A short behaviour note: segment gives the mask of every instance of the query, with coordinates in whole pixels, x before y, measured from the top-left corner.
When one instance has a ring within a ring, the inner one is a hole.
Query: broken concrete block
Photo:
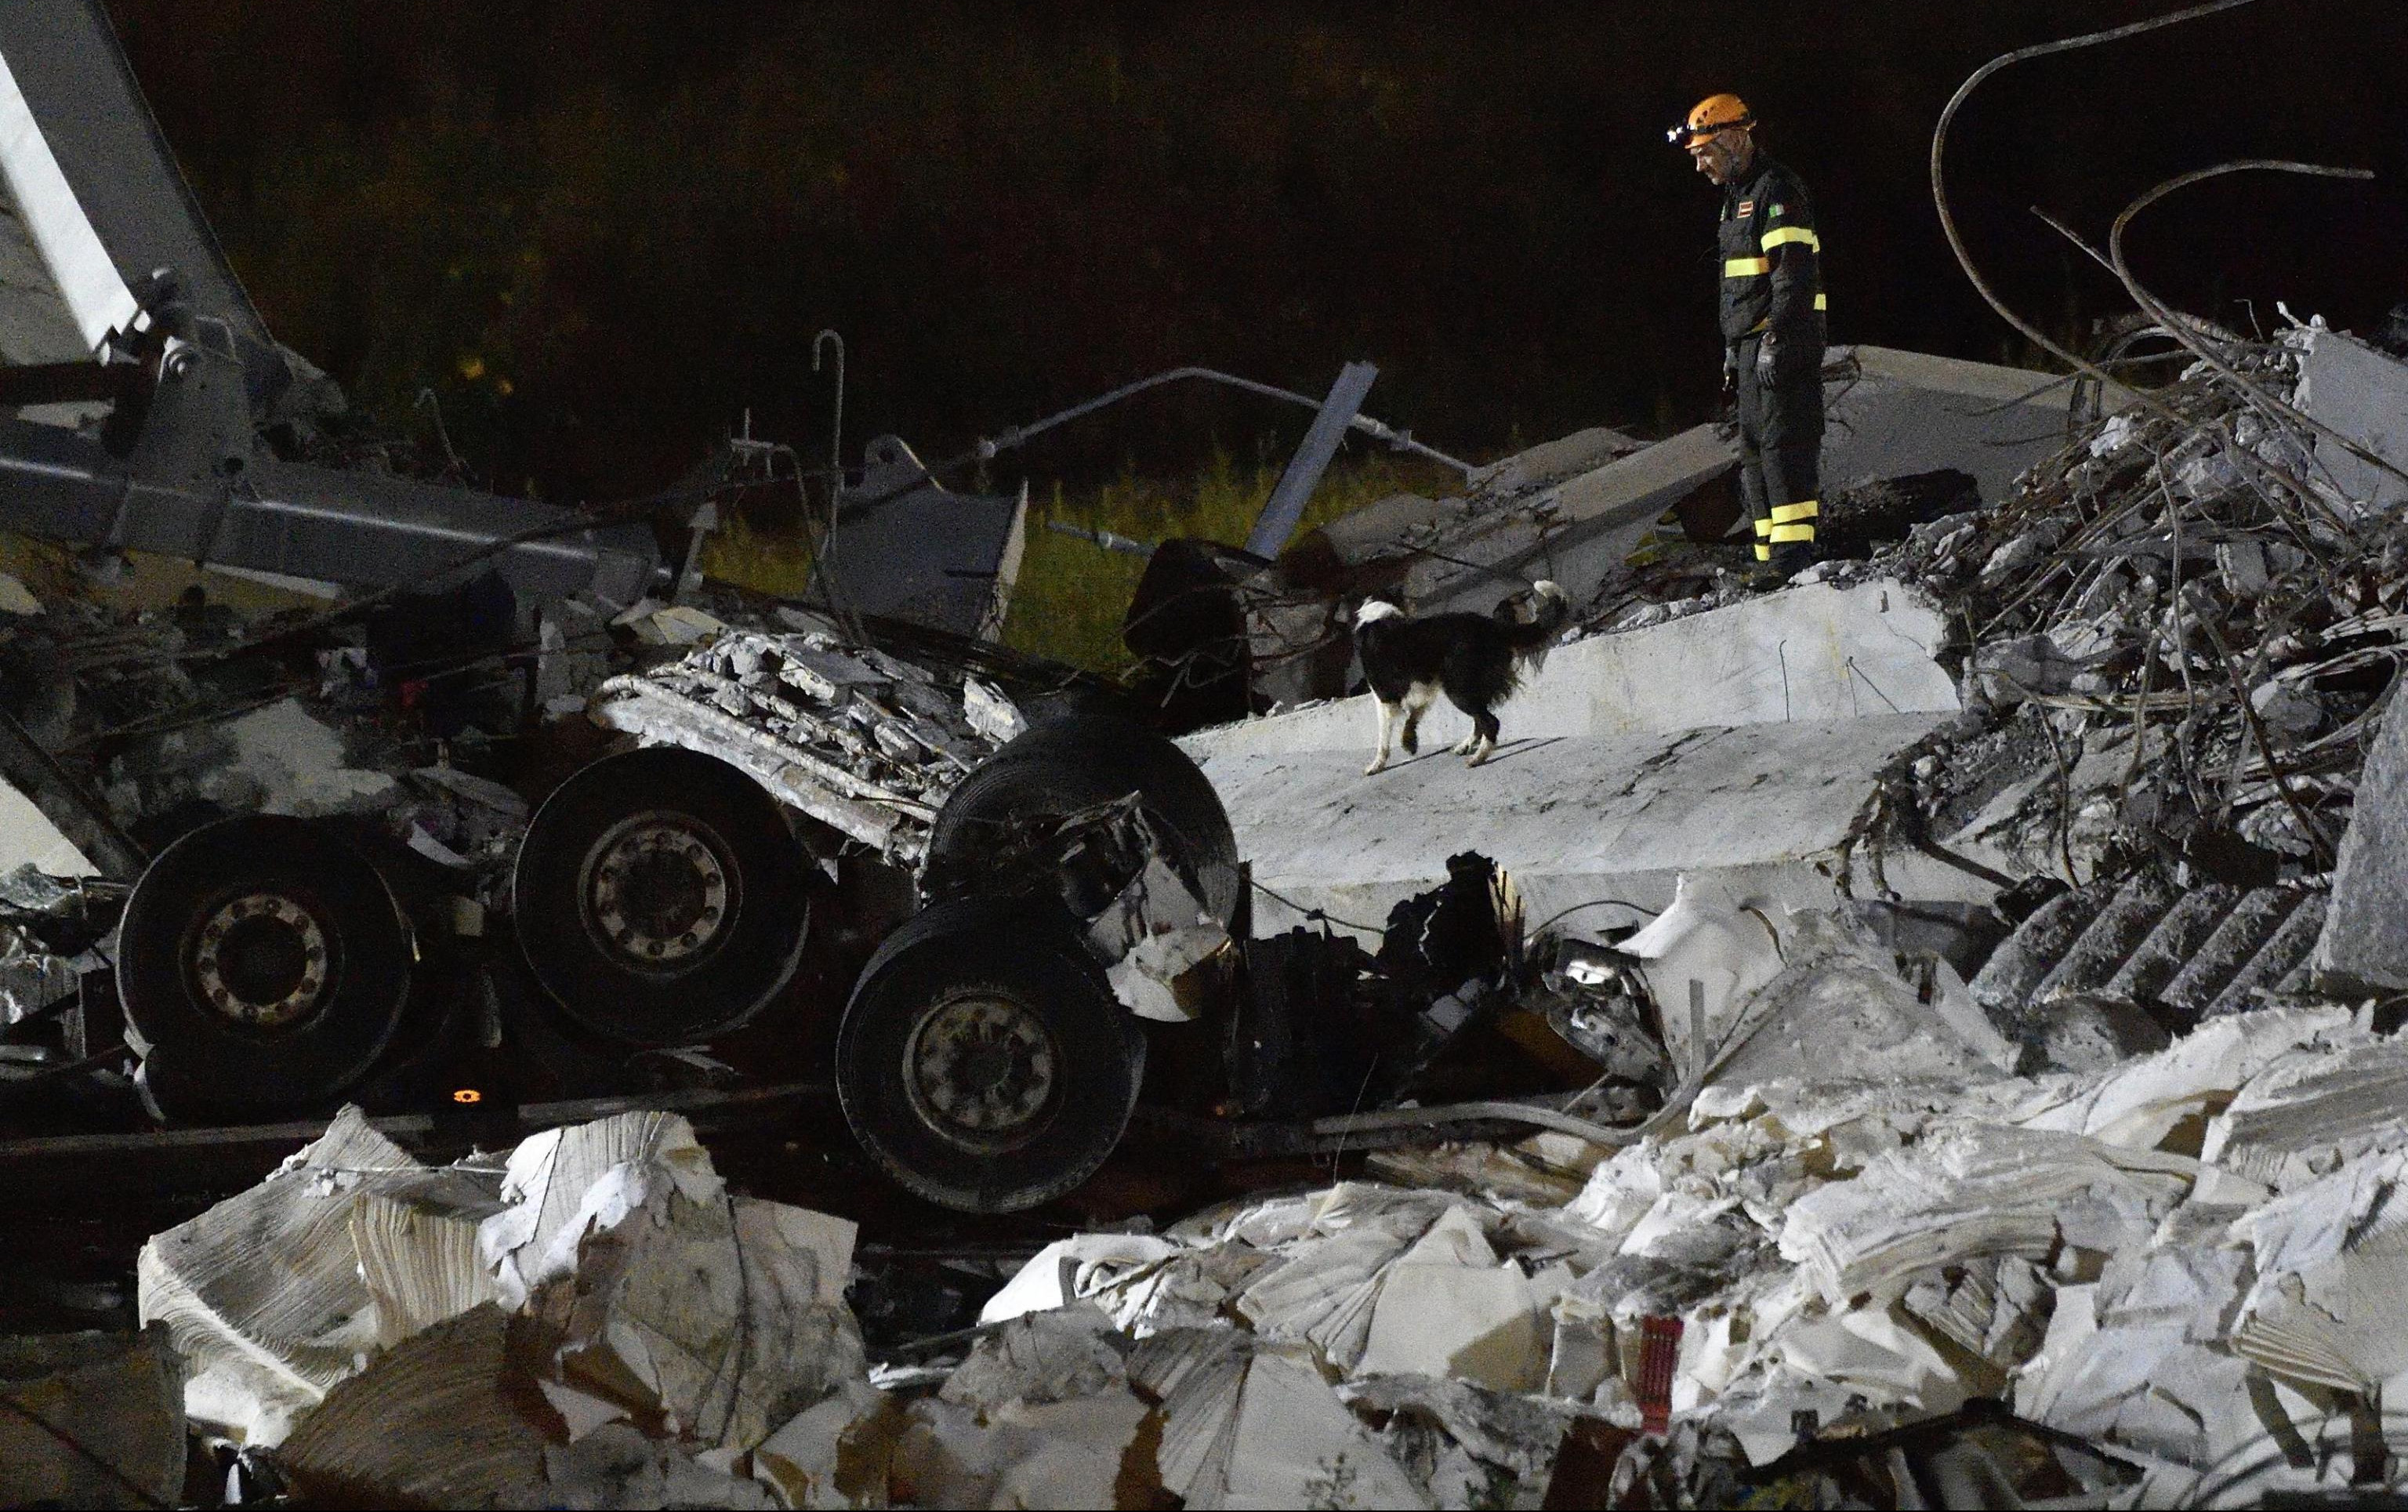
[[[231,760],[197,782],[199,792],[233,809],[301,817],[366,811],[384,807],[395,792],[396,779],[388,773],[348,766],[342,734],[310,714],[297,699],[288,699],[221,723],[217,731],[232,746]]]
[[[261,1184],[150,1240],[137,1260],[138,1303],[143,1320],[165,1323],[190,1373],[184,1395],[193,1420],[242,1444],[273,1445],[337,1383],[355,1375],[382,1340],[378,1309],[351,1235],[358,1203],[372,1195],[406,1202],[434,1213],[473,1213],[493,1204],[497,1182],[488,1174],[426,1168],[373,1128],[356,1108],[347,1108],[322,1135]],[[398,1293],[447,1292],[459,1282],[449,1277],[439,1286],[396,1288]]]
[[[2276,732],[2295,736],[2312,735],[2327,721],[2323,703],[2313,693],[2289,681],[2276,678],[2261,684],[2250,692],[2250,705],[2262,722]]]
[[[1526,449],[1476,471],[1471,480],[1476,489],[1501,493],[1557,482],[1642,449],[1645,444],[1620,432],[1602,426],[1588,428]]]
[[[2153,1053],[2168,1047],[2169,1032],[2135,1004],[2087,994],[2069,994],[2051,999],[2031,1008],[2025,1033],[2043,1066],[2079,1073],[2106,1072],[2136,1056]]]
[[[2311,328],[2296,334],[2301,360],[2295,403],[2303,411],[2400,468],[2408,466],[2408,366],[2352,337],[2329,330]],[[2366,462],[2329,436],[2319,436],[2315,444],[2315,461],[2352,504],[2372,511],[2388,512],[2408,502],[2408,480]]]
[[[2330,905],[2310,960],[2315,977],[2336,991],[2408,989],[2408,716],[2396,697],[2371,745],[2335,864]]]
[[[306,1499],[355,1504],[459,1507],[501,1507],[552,1505],[545,1484],[545,1452],[553,1439],[567,1437],[535,1385],[524,1350],[514,1346],[512,1319],[490,1302],[449,1319],[380,1356],[368,1370],[339,1384],[282,1440],[276,1461]]]
[[[534,1137],[514,1150],[501,1195],[515,1205],[485,1220],[480,1245],[496,1270],[502,1302],[524,1305],[540,1320],[561,1380],[638,1411],[661,1413],[679,1431],[712,1444],[746,1448],[864,1368],[858,1332],[842,1304],[855,1226],[786,1205],[729,1197],[682,1118],[632,1113]]]
[[[1160,1403],[1163,1423],[1157,1456],[1163,1488],[1192,1505],[1240,1506],[1416,1507],[1428,1505],[1424,1494],[1327,1384],[1302,1345],[1259,1346],[1244,1335],[1220,1330],[1177,1330],[1149,1338],[1130,1360],[1131,1377],[1144,1395]]]
[[[33,801],[9,783],[0,779],[0,872],[14,872],[29,866],[45,875],[63,877],[90,877],[98,875],[96,866]]]
[[[182,1504],[187,1449],[181,1364],[163,1328],[152,1327],[135,1336],[89,1333],[0,1338],[0,1506],[138,1507]]]
[[[2073,690],[2075,677],[2090,663],[2090,659],[2067,656],[2049,635],[2038,634],[2014,639],[1985,642],[1974,649],[1970,667],[1985,697],[1995,706],[2008,708],[2031,697],[2062,694]]]
[[[1557,647],[1500,713],[1509,738],[1608,737],[1761,723],[1807,722],[1884,715],[1958,712],[1956,689],[1934,657],[1948,637],[1946,623],[1919,592],[1899,582],[1879,579],[1847,587],[1808,585],[1627,633],[1593,635]],[[1233,754],[1368,749],[1377,721],[1372,698],[1363,695],[1200,732],[1181,742],[1200,763]],[[1469,720],[1440,699],[1421,725],[1422,749],[1436,750],[1469,734]]]

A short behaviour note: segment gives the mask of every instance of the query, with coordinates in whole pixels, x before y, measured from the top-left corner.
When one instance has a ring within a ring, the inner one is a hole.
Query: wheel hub
[[[730,890],[726,868],[713,848],[678,815],[638,815],[612,827],[593,849],[585,899],[587,917],[598,935],[614,952],[638,964],[667,965],[682,963],[709,949],[726,925]]]
[[[319,920],[296,901],[280,893],[244,894],[222,906],[203,925],[194,945],[191,966],[202,998],[221,1015],[248,1027],[274,1029],[291,1024],[315,1011],[325,994],[330,974],[327,936]]]
[[[1036,1123],[1054,1102],[1059,1061],[1053,1036],[1028,1008],[1009,999],[980,994],[956,998],[939,1006],[924,1020],[907,1052],[907,1082],[918,1111],[934,1126],[960,1142],[988,1146],[1033,1136]]]

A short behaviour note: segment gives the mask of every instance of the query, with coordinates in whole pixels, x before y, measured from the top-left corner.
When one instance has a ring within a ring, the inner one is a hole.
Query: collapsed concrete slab
[[[1735,442],[1710,423],[1691,428],[1646,449],[1574,476],[1509,507],[1483,512],[1443,533],[1436,548],[1418,551],[1407,572],[1403,591],[1417,613],[1472,608],[1484,613],[1501,589],[1518,588],[1533,578],[1550,578],[1561,583],[1576,603],[1586,601],[1608,573],[1620,565],[1666,510],[1726,473],[1737,463]]]
[[[1267,934],[1303,920],[1303,909],[1377,927],[1394,905],[1447,880],[1446,858],[1474,843],[1514,877],[1531,920],[1601,899],[1622,899],[1652,913],[1669,906],[1682,873],[1720,873],[1742,893],[1779,900],[1792,907],[1829,906],[1834,892],[1829,868],[1885,767],[1948,716],[1885,713],[1865,719],[1760,724],[1597,737],[1520,737],[1478,769],[1446,753],[1425,755],[1369,778],[1360,772],[1368,738],[1346,749],[1198,751],[1199,763],[1219,792],[1256,882],[1295,906],[1258,898],[1255,929]],[[1981,901],[1981,882],[1962,872],[1900,856],[1888,863],[1890,886],[1910,896]],[[1580,923],[1597,929],[1637,921],[1633,909],[1598,908],[1580,915]]]
[[[1742,893],[1799,908],[1830,906],[1834,851],[1848,841],[1885,767],[1959,710],[1955,685],[1935,659],[1946,627],[1925,599],[1894,582],[1871,581],[1846,589],[1815,583],[1627,633],[1594,636],[1556,649],[1503,713],[1510,744],[1476,770],[1444,749],[1469,730],[1468,719],[1442,702],[1423,722],[1421,757],[1370,778],[1360,775],[1377,723],[1369,694],[1199,733],[1182,743],[1217,788],[1257,882],[1297,905],[1258,904],[1257,929],[1269,934],[1312,909],[1377,927],[1394,904],[1445,881],[1447,858],[1474,842],[1463,816],[1478,813],[1477,847],[1514,877],[1533,920],[1606,897],[1661,911],[1683,873],[1715,874]],[[1888,861],[1887,885],[1910,896],[1982,902],[1991,889],[1977,877],[1910,855]],[[1634,921],[1627,908],[1583,914],[1591,929]]]
[[[2017,475],[2066,447],[2071,383],[2019,369],[1879,347],[1834,348],[1829,360],[1845,377],[1826,370],[1827,429],[1820,473],[1826,497],[1871,481],[1952,467],[1971,474],[1985,501],[1995,504],[2012,492]]]
[[[1887,714],[1954,714],[1959,706],[1955,685],[1934,659],[1947,634],[1943,620],[1921,594],[1898,583],[1874,581],[1845,589],[1814,583],[1637,631],[1592,636],[1555,649],[1503,711],[1507,733],[1517,738],[1583,738],[1668,733],[1697,727],[1822,721]],[[1198,760],[1232,754],[1340,749],[1368,751],[1376,722],[1374,701],[1368,694],[1201,732],[1183,742]],[[1468,720],[1442,699],[1422,722],[1423,749],[1440,749],[1470,732]]]

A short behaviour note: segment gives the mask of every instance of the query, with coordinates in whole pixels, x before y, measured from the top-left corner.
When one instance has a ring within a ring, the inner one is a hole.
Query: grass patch
[[[1284,461],[1242,463],[1218,449],[1194,476],[1172,478],[1141,478],[1131,473],[1087,490],[1032,489],[1024,561],[1002,638],[1011,648],[1117,678],[1133,665],[1119,637],[1122,617],[1145,566],[1144,560],[1048,528],[1055,520],[1091,531],[1108,531],[1146,543],[1180,536],[1241,544],[1281,474]],[[705,542],[706,575],[766,594],[799,599],[809,589],[811,555],[801,534],[758,529],[738,517]],[[1426,464],[1370,454],[1334,463],[1309,503],[1300,528],[1308,528],[1398,492],[1440,493],[1460,486],[1455,475]]]
[[[1134,664],[1119,638],[1123,615],[1145,566],[1144,560],[1048,528],[1054,520],[1090,531],[1109,531],[1147,543],[1182,536],[1241,545],[1283,468],[1283,462],[1242,464],[1220,449],[1193,477],[1164,479],[1125,475],[1094,489],[1069,492],[1057,485],[1045,496],[1032,492],[1026,552],[1003,636],[1006,645],[1117,678]],[[1395,493],[1445,492],[1460,485],[1453,474],[1380,455],[1334,463],[1309,502],[1299,530],[1309,528]]]
[[[702,560],[704,576],[777,598],[800,599],[808,595],[813,558],[801,533],[775,533],[756,528],[739,515],[708,536],[704,543]]]

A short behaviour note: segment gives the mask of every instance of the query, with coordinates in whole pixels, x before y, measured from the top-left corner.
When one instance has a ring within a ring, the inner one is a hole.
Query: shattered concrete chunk
[[[137,1262],[138,1301],[143,1320],[163,1322],[188,1366],[186,1409],[195,1422],[244,1444],[275,1445],[334,1385],[355,1375],[381,1340],[378,1308],[351,1236],[358,1204],[367,1196],[404,1200],[435,1212],[474,1212],[492,1205],[496,1185],[489,1173],[428,1169],[351,1110],[262,1184],[150,1240]]]
[[[541,1505],[547,1500],[545,1453],[552,1435],[525,1362],[513,1357],[510,1318],[489,1302],[444,1320],[379,1357],[373,1368],[338,1385],[283,1440],[276,1461],[308,1497],[331,1501],[399,1501],[426,1506],[500,1507]]]
[[[2353,983],[2397,991],[2408,986],[2408,718],[2396,695],[2371,747],[2335,866],[2330,906],[2314,949],[2312,971],[2344,991]]]
[[[89,1333],[0,1338],[0,1505],[26,1506],[136,1507],[179,1505],[183,1497],[187,1444],[182,1398],[182,1367],[163,1329],[151,1327],[134,1336]]]

